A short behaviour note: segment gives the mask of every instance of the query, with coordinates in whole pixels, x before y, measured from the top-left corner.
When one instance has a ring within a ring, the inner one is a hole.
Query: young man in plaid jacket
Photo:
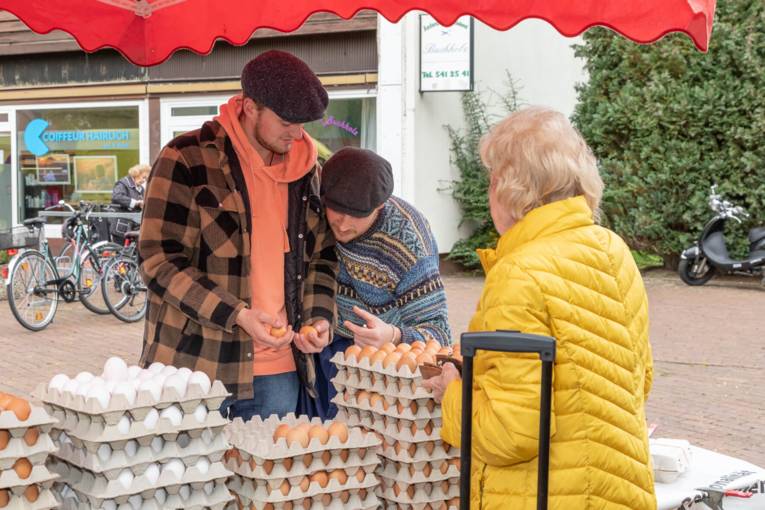
[[[270,50],[249,62],[242,72],[243,93],[222,106],[220,115],[197,130],[175,138],[162,151],[148,180],[139,245],[141,267],[150,292],[141,361],[145,366],[155,361],[206,372],[211,378],[222,380],[233,396],[221,409],[232,417],[282,415],[296,410],[299,392],[309,400],[316,396],[313,356],[329,343],[334,319],[337,265],[332,234],[320,202],[320,179],[316,147],[303,130],[303,123],[322,118],[328,102],[327,94],[316,76],[304,62],[287,53]],[[308,324],[315,328],[302,334],[297,331]]]

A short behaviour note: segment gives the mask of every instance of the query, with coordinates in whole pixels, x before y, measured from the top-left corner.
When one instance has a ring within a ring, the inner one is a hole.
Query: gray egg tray
[[[26,488],[25,486],[20,492],[12,494],[9,503],[3,510],[48,510],[60,507],[59,503],[50,487],[52,482],[46,483],[47,487],[41,488],[39,495],[36,501],[32,502],[28,501],[23,493]]]
[[[378,486],[379,482],[375,476],[371,474],[363,482],[353,479],[342,485],[335,480],[330,480],[326,487],[322,488],[318,483],[312,483],[307,491],[302,491],[300,487],[292,487],[289,493],[285,495],[279,490],[269,491],[266,486],[256,484],[252,481],[236,475],[229,480],[229,488],[241,501],[261,509],[270,504],[269,508],[284,508],[287,503],[300,504],[307,499],[311,499],[313,503],[310,509],[327,508],[335,508],[339,509],[352,508],[377,508],[378,504],[374,489]],[[344,503],[340,498],[346,494],[358,504]],[[362,502],[359,494],[361,490],[366,490],[367,496]]]
[[[37,442],[31,446],[27,445],[22,437],[12,438],[4,450],[0,451],[0,471],[9,470],[19,458],[27,458],[32,465],[44,464],[47,457],[57,449],[48,433],[41,433],[38,438]]]

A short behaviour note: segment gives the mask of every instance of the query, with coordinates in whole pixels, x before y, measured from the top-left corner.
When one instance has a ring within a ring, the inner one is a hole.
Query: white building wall
[[[449,140],[445,125],[461,127],[464,123],[460,99],[462,93],[454,92],[419,93],[419,21],[417,13],[409,13],[397,25],[380,18],[378,34],[379,59],[378,126],[378,151],[392,163],[396,177],[396,194],[412,202],[429,220],[442,253],[448,252],[456,241],[467,234],[466,227],[458,229],[461,213],[449,190],[450,183],[459,178],[458,170],[450,164]],[[519,86],[521,103],[551,106],[570,116],[576,103],[575,84],[585,79],[582,63],[575,58],[572,45],[579,40],[563,37],[547,23],[537,20],[526,20],[508,31],[500,32],[476,21],[474,38],[475,88],[489,100],[491,113],[501,113],[501,106],[490,91],[504,92],[508,71]]]

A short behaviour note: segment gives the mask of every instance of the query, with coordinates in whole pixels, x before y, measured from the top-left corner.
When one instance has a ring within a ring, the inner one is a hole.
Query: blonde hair
[[[531,210],[549,203],[577,196],[583,194],[597,221],[599,214],[599,206],[604,187],[593,153],[580,134],[561,113],[548,108],[536,106],[516,111],[495,126],[481,139],[480,150],[481,159],[494,179],[495,198],[513,222],[517,222]]]
[[[148,175],[151,170],[151,166],[144,164],[138,164],[131,167],[128,171],[129,176],[134,179],[140,175],[144,174]]]

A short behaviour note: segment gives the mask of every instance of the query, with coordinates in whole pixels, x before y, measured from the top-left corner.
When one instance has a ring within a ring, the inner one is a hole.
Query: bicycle
[[[116,253],[120,248],[117,244],[104,241],[94,244],[88,235],[87,226],[88,217],[94,206],[81,201],[81,208],[78,212],[69,206],[74,214],[65,221],[65,228],[71,228],[74,240],[70,271],[62,272],[49,247],[44,228],[47,219],[40,217],[25,220],[22,227],[15,227],[11,232],[17,237],[9,243],[23,250],[11,259],[7,287],[7,296],[12,313],[21,325],[32,331],[40,331],[53,322],[60,298],[69,303],[78,298],[87,309],[98,314],[109,314],[107,305],[97,302],[102,293],[97,292],[103,272],[104,261],[101,256],[105,252]]]
[[[121,253],[105,264],[101,285],[101,289],[105,303],[113,315],[122,321],[130,323],[139,321],[145,316],[147,305],[147,288],[140,273],[137,248],[138,231],[130,231],[125,234],[125,245]]]

